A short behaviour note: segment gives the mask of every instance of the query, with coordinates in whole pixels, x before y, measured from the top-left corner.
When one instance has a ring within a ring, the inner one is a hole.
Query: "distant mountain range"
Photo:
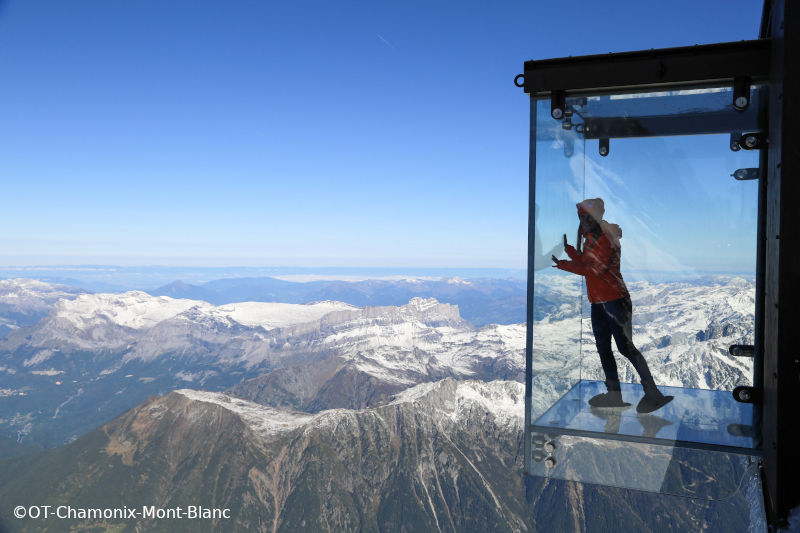
[[[268,277],[215,280],[198,286],[177,281],[148,292],[152,295],[200,300],[217,305],[250,301],[295,303],[302,304],[315,301],[334,300],[361,307],[368,306],[399,306],[416,297],[425,299],[434,298],[439,302],[459,306],[461,316],[475,325],[520,323],[525,321],[526,281],[512,278],[505,279],[483,278],[466,280],[456,277],[446,277],[436,281],[416,279],[412,278],[398,281],[384,280],[370,280],[354,282],[342,281],[314,281],[302,283],[286,281]]]
[[[462,317],[476,325],[522,323],[525,319],[526,281],[514,278],[486,278],[464,279],[451,276],[436,280],[411,278],[396,280],[373,279],[362,281],[319,281],[297,282],[268,277],[241,277],[220,279],[197,285],[189,284],[179,280],[146,292],[153,296],[164,296],[202,301],[215,305],[245,302],[273,302],[302,304],[327,300],[339,301],[360,307],[369,306],[399,306],[416,297],[425,299],[434,298],[440,302],[459,306]],[[101,282],[84,282],[71,278],[43,277],[34,281],[69,287],[76,291],[103,293],[124,293],[131,289],[124,286]],[[0,324],[0,337],[7,333]]]

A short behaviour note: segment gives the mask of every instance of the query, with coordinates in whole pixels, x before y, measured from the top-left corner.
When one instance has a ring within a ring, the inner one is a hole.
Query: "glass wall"
[[[730,496],[762,445],[754,405],[735,401],[730,390],[753,384],[753,358],[732,356],[731,345],[754,345],[759,173],[759,151],[741,149],[737,142],[742,134],[760,132],[765,124],[765,88],[754,86],[747,111],[734,110],[731,87],[701,87],[671,91],[627,92],[566,96],[566,118],[552,119],[550,99],[532,99],[533,180],[536,210],[534,296],[531,417],[532,453],[529,470],[531,474],[709,499]],[[577,203],[589,218],[582,226]]]

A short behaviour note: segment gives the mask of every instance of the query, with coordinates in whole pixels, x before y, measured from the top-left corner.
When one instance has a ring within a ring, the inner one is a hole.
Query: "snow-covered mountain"
[[[313,412],[334,408],[364,408],[381,404],[408,387],[445,378],[521,381],[524,370],[525,324],[476,328],[460,317],[458,307],[416,297],[404,306],[359,307],[332,301],[297,304],[250,302],[214,306],[205,302],[152,296],[136,291],[122,294],[72,294],[54,304],[47,317],[32,327],[16,330],[0,343],[0,393],[5,397],[0,412],[0,431],[18,440],[50,446],[63,443],[142,401],[145,397],[189,386],[220,391],[230,388],[233,394],[268,406]],[[740,279],[716,277],[693,283],[630,283],[634,307],[634,340],[645,355],[658,383],[702,388],[731,389],[752,379],[752,360],[727,356],[728,344],[753,342],[753,284]],[[582,290],[570,278],[555,275],[551,284],[543,275],[536,291],[534,372],[540,375],[602,379]],[[618,360],[623,379],[637,380],[625,360]]]
[[[752,359],[729,356],[728,347],[734,344],[754,344],[755,283],[740,278],[709,275],[692,283],[680,282],[658,284],[635,282],[628,284],[633,304],[633,323],[634,343],[644,355],[657,383],[682,387],[725,390],[752,383]],[[542,276],[535,295],[543,301],[536,304],[537,314],[534,326],[534,367],[536,372],[553,375],[550,369],[537,367],[544,361],[559,365],[555,375],[593,380],[604,380],[592,330],[589,303],[585,296],[581,297],[580,285],[562,276]],[[622,381],[638,383],[638,377],[630,364],[617,353],[617,362]]]
[[[296,408],[314,405],[316,410],[337,406],[354,407],[372,405],[409,386],[446,377],[488,379],[521,377],[524,345],[524,326],[487,326],[477,330],[459,316],[457,307],[415,297],[407,305],[359,308],[338,302],[315,302],[307,305],[249,302],[216,307],[204,302],[158,297],[135,291],[123,294],[93,294],[55,303],[48,317],[32,327],[16,331],[0,343],[0,386],[8,400],[0,411],[0,430],[5,426],[17,440],[25,441],[38,433],[41,443],[57,444],[82,433],[149,396],[189,385],[218,391],[275,370],[268,380],[286,392],[288,378],[308,394],[294,394],[281,404]],[[261,399],[271,395],[270,405],[277,401],[272,388],[261,386]],[[20,414],[33,411],[33,422]],[[36,430],[41,423],[51,430]]]
[[[91,292],[86,290],[57,284],[53,285],[39,281],[21,278],[9,280],[0,280],[0,338],[21,327],[32,326],[47,316],[52,306],[60,300],[70,300]]]

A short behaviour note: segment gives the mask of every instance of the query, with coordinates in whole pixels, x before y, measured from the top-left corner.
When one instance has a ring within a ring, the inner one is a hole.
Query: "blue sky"
[[[0,265],[81,264],[232,266],[391,266],[518,268],[526,263],[528,100],[512,83],[524,60],[751,39],[757,37],[761,1],[587,2],[223,2],[10,0],[0,10],[0,163],[4,191],[0,230]]]

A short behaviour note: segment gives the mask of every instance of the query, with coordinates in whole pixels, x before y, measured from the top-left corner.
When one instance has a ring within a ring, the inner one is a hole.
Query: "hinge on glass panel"
[[[741,149],[748,150],[759,150],[767,147],[769,141],[766,132],[755,132],[751,133],[745,133],[739,138],[738,143]]]
[[[758,404],[762,403],[763,394],[761,389],[752,387],[740,386],[733,389],[733,396],[736,401],[742,403],[753,403]]]
[[[745,111],[749,105],[751,97],[750,91],[751,81],[751,77],[739,77],[734,78],[733,93],[733,106],[738,111]]]

